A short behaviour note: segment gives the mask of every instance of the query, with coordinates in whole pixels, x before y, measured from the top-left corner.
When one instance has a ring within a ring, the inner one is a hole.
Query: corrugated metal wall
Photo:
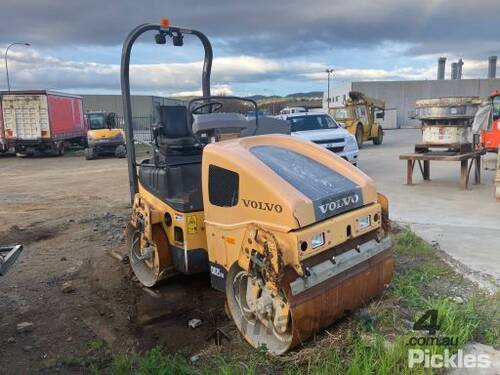
[[[83,103],[84,111],[100,111],[115,112],[119,117],[123,116],[123,108],[121,95],[83,95]],[[161,104],[161,105],[174,104],[181,104],[184,102],[176,99],[153,96],[146,96],[132,95],[132,104],[133,116],[142,117],[151,116],[156,117],[155,106]]]
[[[386,108],[393,108],[397,110],[397,121],[398,127],[415,126],[420,124],[419,120],[411,119],[410,115],[414,113],[416,100],[428,98],[436,98],[454,96],[475,96],[486,97],[493,91],[500,89],[500,79],[473,79],[451,80],[404,81],[378,81],[352,82],[352,90],[359,91],[376,98],[385,100],[386,104]]]

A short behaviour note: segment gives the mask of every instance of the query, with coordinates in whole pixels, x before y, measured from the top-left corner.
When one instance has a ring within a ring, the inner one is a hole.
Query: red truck
[[[0,91],[0,151],[12,149],[17,153],[22,154],[32,155],[36,152],[49,153],[53,155],[63,155],[66,147],[70,144],[76,144],[85,145],[87,129],[83,111],[82,98],[78,96],[50,91],[41,90],[37,91]]]

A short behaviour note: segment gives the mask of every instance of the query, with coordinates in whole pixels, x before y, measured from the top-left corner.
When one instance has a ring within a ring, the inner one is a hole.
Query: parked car
[[[280,115],[285,115],[297,113],[305,113],[307,112],[306,108],[302,107],[285,107],[280,111]]]
[[[286,120],[290,123],[291,135],[300,137],[311,141],[334,152],[354,165],[357,165],[359,150],[355,136],[342,127],[329,115],[325,113],[317,113],[308,112],[304,113],[296,113],[278,116]]]

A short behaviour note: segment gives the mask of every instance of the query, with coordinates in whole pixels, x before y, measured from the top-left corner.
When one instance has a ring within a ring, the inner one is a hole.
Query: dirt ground
[[[23,243],[25,249],[10,273],[0,279],[0,374],[53,373],[87,373],[90,367],[88,360],[100,356],[110,359],[116,353],[138,354],[157,346],[170,353],[179,352],[188,358],[198,358],[198,364],[220,353],[248,358],[255,351],[246,344],[224,312],[224,295],[210,288],[208,274],[191,277],[176,277],[151,290],[141,288],[127,264],[114,256],[126,252],[123,235],[130,213],[126,160],[111,158],[87,161],[77,152],[62,157],[22,158],[0,156],[0,245]],[[350,337],[350,318],[345,318],[297,350],[288,354],[288,363],[307,363],[318,346],[330,348],[333,341],[340,354],[349,348],[342,342]],[[457,274],[449,284],[439,281],[444,296],[458,296],[465,299],[476,290],[457,281]],[[398,305],[405,296],[396,294],[394,289],[363,310]],[[396,262],[396,272],[402,276],[416,267],[414,255],[407,263],[401,255]],[[215,347],[210,337],[216,328],[221,328],[230,338],[230,343],[224,342],[222,348]],[[202,325],[194,330],[186,324],[194,318],[202,319]],[[32,329],[18,333],[18,323],[33,323]],[[439,288],[426,284],[422,289],[436,295]],[[388,323],[389,337],[401,323],[394,326]],[[71,282],[70,293],[63,292],[63,284]],[[411,328],[410,314],[403,314]],[[282,369],[279,361],[273,368]]]
[[[28,158],[0,157],[0,245],[23,243],[24,250],[12,271],[0,279],[0,374],[29,373],[77,372],[76,368],[69,365],[93,346],[104,344],[106,349],[113,353],[122,352],[138,353],[158,345],[168,350],[193,355],[213,344],[207,339],[216,327],[221,327],[245,348],[224,312],[224,295],[210,288],[207,274],[196,277],[177,277],[153,290],[142,289],[131,272],[129,265],[116,259],[111,253],[125,253],[123,231],[129,216],[129,195],[126,160],[111,158],[86,161],[78,153],[61,157]],[[32,331],[19,333],[16,328],[20,322],[29,322],[34,324]],[[189,328],[186,323],[193,318],[200,318],[204,323],[196,329]],[[69,280],[75,291],[63,294],[62,285]]]

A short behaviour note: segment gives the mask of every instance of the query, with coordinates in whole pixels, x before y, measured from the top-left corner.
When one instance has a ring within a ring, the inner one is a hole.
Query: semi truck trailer
[[[85,145],[87,131],[83,112],[82,97],[58,92],[40,90],[38,91],[6,91],[0,92],[0,137],[2,137],[2,150],[14,149],[19,154],[32,155],[37,152],[55,155],[63,155],[66,147],[71,144]]]
[[[5,138],[3,127],[3,118],[2,113],[1,100],[0,103],[0,154],[4,153],[8,151],[8,147],[6,143]]]

